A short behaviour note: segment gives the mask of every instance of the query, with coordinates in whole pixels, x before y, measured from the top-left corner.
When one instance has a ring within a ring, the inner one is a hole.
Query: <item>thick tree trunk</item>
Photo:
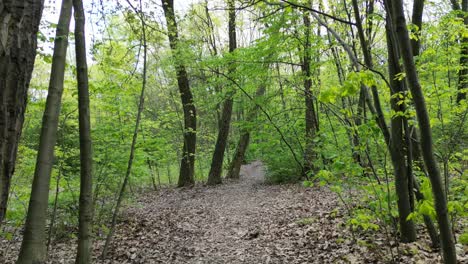
[[[219,184],[223,181],[221,179],[222,167],[224,158],[224,154],[228,139],[231,120],[233,104],[233,92],[229,91],[227,95],[227,98],[223,104],[222,114],[219,126],[219,130],[211,165],[207,183],[208,185],[212,185]],[[230,53],[234,52],[237,46],[236,35],[236,17],[235,0],[228,0],[229,18],[228,26],[229,38],[229,51]],[[235,70],[235,66],[231,64],[229,70],[231,75]]]
[[[311,24],[308,11],[303,14],[303,20],[305,28],[305,38],[303,50],[301,70],[304,78],[304,82],[305,112],[305,136],[306,144],[304,154],[304,173],[307,174],[314,170],[314,163],[317,159],[317,154],[314,148],[313,140],[315,136],[318,129],[317,121],[313,97],[311,89],[312,85],[312,79],[310,66],[312,58],[311,57],[311,45],[310,41],[311,29]]]
[[[411,45],[405,18],[402,0],[395,0],[391,1],[385,0],[387,6],[392,8],[393,14],[392,18],[395,25],[396,36],[399,42],[399,47],[403,61],[408,85],[410,88],[415,106],[420,130],[421,140],[421,145],[424,162],[427,169],[432,186],[432,190],[434,195],[436,213],[440,231],[443,254],[445,263],[449,264],[456,263],[456,256],[454,240],[453,236],[447,208],[447,200],[443,190],[443,186],[437,162],[434,156],[432,134],[429,117],[426,106],[425,100],[419,80],[413,57]]]
[[[11,178],[14,172],[19,138],[21,134],[27,100],[27,92],[29,85],[36,55],[37,37],[38,28],[42,13],[43,5],[43,0],[29,0],[25,1],[7,0],[2,0],[0,3],[0,31],[1,35],[0,48],[0,226],[4,219],[6,214]]]
[[[250,130],[246,129],[242,129],[241,136],[236,149],[232,162],[231,162],[227,176],[227,178],[238,179],[240,176],[240,169],[245,157],[246,152],[249,144],[250,138]],[[249,122],[253,121],[259,109],[257,105],[252,109],[251,109],[247,115],[246,121]],[[256,93],[256,98],[262,97],[265,93],[266,87],[262,84],[257,88]]]
[[[81,178],[80,183],[79,216],[79,221],[78,244],[76,264],[86,264],[91,263],[92,249],[92,243],[91,239],[92,235],[93,205],[93,201],[92,190],[93,186],[92,181],[92,151],[90,115],[89,98],[88,71],[86,55],[85,32],[85,14],[82,0],[73,0],[73,5],[75,13],[75,37],[76,41],[75,46],[76,54],[77,74],[79,109],[79,123],[80,145]]]
[[[178,184],[179,187],[188,186],[192,186],[194,183],[194,168],[196,144],[196,111],[186,69],[178,54],[178,41],[179,43],[177,23],[175,17],[173,0],[161,0],[166,20],[169,40],[171,49],[172,49],[174,58],[178,85],[184,112],[184,135],[183,154],[182,158]]]
[[[61,106],[61,100],[63,91],[64,77],[66,62],[66,55],[68,44],[69,26],[71,17],[72,5],[72,0],[63,0],[55,38],[49,87],[47,99],[42,122],[42,126],[36,164],[28,210],[20,253],[17,263],[22,264],[45,263],[46,257],[46,248],[45,233],[48,201],[50,180],[54,157],[54,147],[56,143],[58,124]]]

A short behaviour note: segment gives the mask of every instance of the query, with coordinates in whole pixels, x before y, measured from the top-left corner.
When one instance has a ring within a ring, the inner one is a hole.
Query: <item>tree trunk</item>
[[[411,242],[416,240],[416,233],[413,221],[406,221],[407,216],[411,213],[411,209],[409,201],[408,178],[405,159],[405,155],[403,147],[403,121],[401,117],[397,116],[392,119],[392,124],[391,131],[388,130],[383,114],[380,103],[378,92],[374,84],[372,87],[373,98],[377,116],[376,118],[380,128],[384,135],[385,141],[391,155],[392,163],[394,170],[397,198],[398,196],[398,203],[400,230],[402,242]],[[368,42],[366,41],[361,19],[357,0],[353,0],[352,3],[359,38],[364,56],[365,63],[368,69],[373,69],[373,63]],[[391,76],[397,74],[399,66],[394,59],[394,54],[391,46],[389,46],[389,71]],[[401,111],[394,97],[391,100],[392,108],[397,111]],[[398,88],[402,83],[397,81],[391,77],[392,87]],[[391,40],[386,42],[391,45]]]
[[[179,43],[177,23],[175,17],[173,0],[161,0],[166,20],[169,40],[171,49],[172,49],[174,58],[178,85],[184,112],[184,137],[183,152],[181,161],[181,165],[178,184],[179,187],[188,186],[192,186],[194,183],[194,168],[196,144],[196,111],[186,69],[178,54],[178,41]]]
[[[361,19],[358,5],[357,0],[353,0],[353,9],[356,22],[356,26],[358,30],[358,34],[363,54],[366,67],[369,69],[373,69],[373,62],[368,41],[366,41]],[[375,114],[377,123],[380,128],[382,132],[387,145],[389,145],[390,139],[390,133],[385,120],[382,109],[378,92],[376,85],[372,85],[371,89],[373,100],[373,106],[375,110],[372,110],[373,114]]]
[[[414,0],[413,5],[412,20],[412,24],[416,26],[418,28],[412,31],[412,33],[417,37],[411,39],[412,49],[414,57],[415,56],[419,56],[421,47],[421,43],[420,39],[422,27],[422,19],[424,7],[424,4],[425,0]]]
[[[305,136],[306,144],[304,154],[304,173],[307,174],[314,170],[314,163],[317,159],[317,154],[314,148],[313,140],[315,136],[318,129],[317,121],[313,97],[311,89],[312,85],[312,79],[310,66],[311,62],[311,45],[310,40],[311,28],[311,24],[308,11],[303,14],[303,20],[305,28],[305,39],[304,43],[301,68],[304,79],[304,83],[305,111]]]
[[[240,176],[240,169],[245,157],[246,152],[249,144],[250,138],[250,131],[244,128],[241,132],[241,136],[236,149],[232,162],[231,162],[227,176],[227,178],[238,179]],[[252,109],[251,109],[247,115],[246,122],[253,122],[259,108],[257,105]],[[266,89],[263,84],[257,88],[256,93],[256,98],[260,97],[264,95]]]
[[[1,34],[0,49],[0,167],[0,226],[6,215],[11,179],[14,171],[19,140],[24,120],[24,115],[27,102],[27,93],[35,60],[37,43],[37,34],[43,8],[43,0],[29,0],[25,1],[3,0],[0,5],[0,30]]]
[[[231,120],[233,104],[233,92],[229,91],[227,95],[227,98],[223,104],[222,116],[220,122],[219,130],[211,165],[207,183],[208,185],[212,185],[219,184],[223,181],[221,179],[222,167],[224,158],[224,154],[228,139]],[[228,28],[229,36],[229,52],[232,53],[234,52],[237,46],[236,39],[236,17],[235,0],[228,0],[229,18]],[[232,64],[229,69],[230,74],[234,73],[236,67]]]
[[[464,33],[461,40],[460,65],[461,68],[459,72],[458,91],[456,100],[457,104],[466,99],[466,95],[468,91],[468,36],[467,38]],[[468,19],[467,15],[468,9],[468,0],[462,0],[461,11],[464,13],[460,16],[463,18],[465,28],[468,27]]]
[[[422,201],[425,199],[423,194],[420,191],[420,187],[412,168],[415,162],[423,171],[424,169],[423,161],[421,159],[421,150],[419,142],[419,136],[417,135],[415,126],[411,124],[406,120],[405,128],[407,151],[407,158],[408,176],[411,180],[413,184],[409,184],[410,193],[414,188],[414,193],[417,201]],[[419,56],[421,49],[421,41],[420,39],[422,27],[422,20],[425,0],[415,0],[413,3],[412,24],[418,26],[417,31],[412,32],[418,37],[415,39],[411,39],[411,41],[413,56]],[[440,242],[437,230],[431,218],[427,215],[423,215],[425,225],[432,242],[432,248],[436,249],[440,247]]]
[[[72,0],[63,0],[55,38],[49,87],[47,99],[42,122],[42,126],[35,170],[28,210],[20,253],[17,263],[20,264],[45,263],[46,257],[46,249],[45,232],[50,180],[54,157],[54,148],[57,138],[57,131],[60,112],[66,62],[66,53],[68,45],[69,26],[71,17],[72,5]]]
[[[85,31],[85,15],[82,0],[73,0],[73,4],[75,15],[75,44],[76,54],[77,74],[79,109],[80,160],[81,168],[79,211],[79,221],[78,244],[76,264],[86,264],[91,263],[92,249],[92,243],[91,239],[92,235],[93,205],[93,201],[92,190],[93,186],[92,181],[92,149],[90,116],[89,97],[88,72],[86,54]]]
[[[437,162],[434,156],[432,134],[429,117],[426,106],[425,100],[419,80],[413,57],[411,45],[405,18],[402,0],[395,0],[391,1],[385,0],[387,7],[392,7],[386,11],[392,10],[393,14],[392,18],[395,25],[394,29],[399,43],[399,47],[403,61],[408,85],[410,88],[415,106],[420,130],[421,140],[421,145],[424,162],[427,169],[432,186],[432,190],[434,195],[435,208],[439,225],[444,261],[448,264],[456,263],[456,255],[453,235],[447,209],[447,200],[443,190],[443,186]]]
[[[411,41],[413,56],[419,56],[421,49],[421,43],[420,39],[422,27],[422,19],[424,7],[424,0],[415,0],[413,3],[412,24],[416,25],[418,28],[417,30],[413,30],[413,32],[417,37],[416,39],[412,38]],[[408,130],[409,128],[409,136],[410,138],[408,148],[411,144],[412,149],[411,158],[414,163],[424,171],[424,166],[421,157],[421,151],[419,137],[416,131],[417,131],[414,125],[410,124]],[[408,165],[412,167],[413,163]]]
[[[386,26],[387,39],[388,61],[389,76],[391,87],[391,106],[395,113],[391,121],[391,138],[390,153],[394,169],[395,185],[397,196],[397,200],[399,215],[400,237],[402,242],[412,242],[416,240],[416,230],[413,220],[407,220],[408,215],[412,212],[410,200],[410,196],[413,196],[413,188],[409,189],[409,182],[414,183],[408,172],[406,161],[406,153],[404,148],[405,140],[404,117],[400,114],[405,111],[405,104],[399,101],[403,99],[399,96],[406,96],[404,92],[404,82],[397,79],[396,75],[402,71],[399,62],[399,58],[396,47],[397,43],[395,43],[391,29],[391,20],[387,17]]]

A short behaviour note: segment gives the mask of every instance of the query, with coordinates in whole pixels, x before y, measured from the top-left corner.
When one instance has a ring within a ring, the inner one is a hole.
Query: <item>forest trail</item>
[[[299,184],[277,185],[264,184],[265,168],[261,162],[257,161],[242,167],[240,181],[226,181],[221,185],[213,187],[200,186],[190,189],[167,189],[142,197],[138,202],[138,206],[127,209],[123,221],[118,227],[109,258],[106,263],[252,263],[388,263],[391,257],[384,234],[374,234],[370,237],[358,237],[359,243],[353,242],[351,232],[344,225],[344,207],[338,203],[338,197],[326,188],[305,188]],[[439,263],[439,255],[424,250],[418,250],[419,256],[404,256],[400,259],[402,263]]]
[[[242,167],[240,181],[227,181],[222,185],[211,187],[198,186],[192,189],[166,190],[143,198],[138,202],[139,206],[126,211],[126,221],[119,226],[110,255],[121,262],[136,263],[322,263],[335,261],[328,244],[338,235],[328,217],[337,204],[333,194],[323,189],[319,190],[306,189],[298,185],[280,185],[274,186],[264,184],[264,165],[258,161]]]
[[[221,185],[213,187],[198,185],[190,189],[165,188],[155,192],[150,192],[140,196],[136,203],[124,211],[117,228],[107,259],[103,261],[96,259],[102,253],[103,241],[95,239],[94,263],[150,263],[204,263],[208,264],[227,263],[246,263],[250,264],[275,263],[388,263],[391,258],[386,236],[381,232],[370,234],[357,234],[357,241],[353,241],[351,232],[345,226],[344,209],[334,194],[324,187],[305,188],[299,184],[269,185],[264,183],[265,167],[258,161],[242,167],[240,180],[232,181],[227,180]],[[404,248],[400,244],[400,252],[418,252],[413,256],[402,254],[399,263],[440,263],[439,254],[430,251],[425,244],[412,244]],[[65,241],[53,245],[50,254],[50,263],[74,263],[76,241]],[[7,263],[13,263],[18,249],[19,243],[7,252]]]

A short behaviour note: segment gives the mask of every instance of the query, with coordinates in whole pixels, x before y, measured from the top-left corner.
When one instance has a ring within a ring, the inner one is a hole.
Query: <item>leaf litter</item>
[[[94,263],[198,263],[286,263],[290,264],[311,263],[441,263],[440,255],[429,248],[427,239],[423,239],[418,242],[404,245],[400,243],[397,254],[396,243],[389,241],[384,232],[366,233],[353,233],[346,225],[346,210],[334,193],[323,187],[305,188],[299,184],[269,185],[264,183],[264,167],[259,161],[243,166],[241,179],[236,181],[227,180],[221,185],[213,187],[198,185],[190,189],[163,188],[157,192],[146,193],[140,196],[137,202],[124,210],[119,222],[106,260],[99,259],[104,243],[103,239],[95,238],[94,253]],[[53,244],[49,256],[49,263],[74,263],[76,241],[70,240],[65,242]],[[4,259],[5,264],[14,263],[19,250],[20,242],[18,237],[11,241],[0,241],[0,260]],[[466,260],[466,253],[461,252],[461,262]]]

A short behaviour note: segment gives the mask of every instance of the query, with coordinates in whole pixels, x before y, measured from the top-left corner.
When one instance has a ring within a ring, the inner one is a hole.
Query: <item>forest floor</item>
[[[335,195],[324,187],[304,188],[300,184],[280,185],[268,185],[264,183],[264,167],[259,161],[242,167],[242,178],[237,181],[227,181],[222,185],[213,187],[199,186],[189,189],[179,189],[169,188],[142,195],[135,204],[125,210],[116,231],[107,259],[96,263],[247,263],[390,263],[392,258],[400,263],[440,263],[439,253],[431,251],[425,238],[421,242],[398,246],[398,252],[393,238],[388,238],[383,231],[371,234],[359,233],[354,235],[345,225],[344,209]],[[75,242],[55,244],[50,254],[50,263],[74,263]],[[7,263],[13,263],[19,246],[19,241],[3,254]],[[95,256],[99,256],[102,250],[103,240],[97,240],[95,244]]]

